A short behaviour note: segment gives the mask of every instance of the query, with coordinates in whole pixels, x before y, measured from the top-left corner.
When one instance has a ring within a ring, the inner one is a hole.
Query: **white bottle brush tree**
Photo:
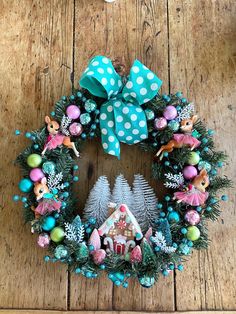
[[[116,203],[117,205],[126,204],[131,211],[132,211],[133,203],[133,193],[127,181],[122,174],[121,174],[116,177],[116,178],[114,186],[112,193],[112,202]]]
[[[110,186],[106,176],[100,176],[91,191],[85,205],[84,212],[84,219],[87,220],[92,217],[96,219],[96,223],[95,226],[98,227],[105,221],[108,215],[108,203],[109,203],[111,199],[111,195]]]
[[[139,223],[141,228],[143,232],[147,232],[148,228],[153,226],[154,225],[154,221],[158,216],[158,211],[156,206],[157,202],[157,199],[154,191],[147,182],[142,175],[138,174],[134,176],[133,188],[134,200],[134,206],[132,210],[133,213]]]

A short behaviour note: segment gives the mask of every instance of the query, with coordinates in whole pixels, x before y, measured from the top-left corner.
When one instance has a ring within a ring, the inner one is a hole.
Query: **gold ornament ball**
[[[30,154],[27,158],[27,162],[28,166],[32,167],[30,168],[35,168],[39,166],[42,162],[42,157],[38,154]]]
[[[53,228],[50,234],[51,240],[56,243],[61,242],[64,238],[65,232],[64,234],[64,229],[60,227],[56,227],[54,228]]]
[[[196,241],[197,240],[200,238],[200,233],[199,229],[195,226],[191,226],[187,228],[187,235],[186,235],[188,240],[192,241]]]

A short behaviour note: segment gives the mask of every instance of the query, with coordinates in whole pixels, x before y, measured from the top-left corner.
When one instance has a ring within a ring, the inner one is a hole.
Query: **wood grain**
[[[229,163],[225,173],[235,181],[236,175],[236,167],[234,142],[232,142],[232,136],[236,131],[236,110],[235,101],[236,93],[234,87],[236,83],[236,31],[235,18],[236,10],[235,1],[175,1],[169,0],[169,9],[170,51],[170,85],[173,92],[178,88],[184,92],[189,98],[195,102],[197,111],[201,117],[205,117],[208,126],[216,130],[216,144],[221,150],[226,150],[229,155]],[[209,224],[209,231],[212,242],[209,250],[195,254],[191,260],[186,264],[186,269],[182,274],[177,274],[176,283],[176,292],[177,310],[225,310],[235,309],[236,291],[235,281],[236,275],[235,265],[236,261],[236,251],[234,243],[236,234],[235,213],[235,189],[227,190],[230,200],[227,204],[222,203],[223,214],[218,223]]]
[[[44,253],[36,244],[36,237],[31,235],[29,225],[25,226],[22,214],[22,207],[20,203],[14,204],[11,199],[13,194],[18,193],[17,183],[20,178],[20,171],[18,167],[14,167],[13,161],[16,157],[28,144],[23,135],[19,137],[13,136],[16,128],[24,131],[36,129],[41,126],[45,114],[50,112],[53,104],[61,94],[69,92],[71,88],[70,83],[70,69],[72,65],[72,18],[73,8],[70,1],[51,1],[45,6],[45,1],[32,1],[1,1],[0,22],[1,35],[0,40],[0,72],[1,78],[0,83],[1,115],[0,131],[1,135],[0,168],[0,193],[1,197],[0,218],[1,223],[0,246],[1,255],[0,264],[0,307],[11,308],[30,308],[67,309],[67,273],[66,268],[60,265],[47,265],[43,260]]]

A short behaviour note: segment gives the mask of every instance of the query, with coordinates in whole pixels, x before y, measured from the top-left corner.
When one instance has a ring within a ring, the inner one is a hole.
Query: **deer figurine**
[[[41,216],[54,211],[58,211],[59,213],[61,206],[61,202],[57,200],[55,200],[49,189],[47,185],[47,180],[45,176],[44,178],[42,178],[41,182],[36,182],[34,185],[34,191],[36,198],[37,201],[39,202],[36,208],[35,207],[31,207],[35,214],[35,218],[37,219]]]
[[[41,154],[43,155],[45,154],[47,150],[52,150],[63,144],[64,145],[69,148],[73,150],[76,156],[79,157],[80,155],[78,151],[75,146],[75,143],[71,141],[69,136],[65,136],[64,134],[60,133],[60,126],[58,122],[53,120],[51,120],[49,116],[46,116],[45,118],[45,122],[47,125],[47,129],[49,133],[49,135],[47,138],[47,140],[43,150]]]
[[[192,118],[182,120],[180,128],[183,132],[184,133],[177,133],[173,135],[173,139],[170,140],[166,145],[162,145],[159,151],[157,152],[156,157],[160,155],[160,161],[163,157],[164,152],[171,152],[176,148],[180,148],[184,146],[190,147],[191,149],[192,150],[199,146],[202,143],[191,135],[194,123],[197,121],[197,116],[195,115],[191,117]]]
[[[209,178],[206,170],[203,168],[200,172],[193,180],[189,185],[186,191],[176,192],[174,194],[174,200],[177,200],[178,204],[182,202],[189,205],[194,206],[198,206],[203,205],[206,201],[210,193],[206,192],[206,189],[209,185]]]

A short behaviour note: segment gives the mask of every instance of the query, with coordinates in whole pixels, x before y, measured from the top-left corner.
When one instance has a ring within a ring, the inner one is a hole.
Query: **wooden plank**
[[[13,167],[13,161],[16,157],[28,144],[23,135],[17,138],[13,135],[16,128],[24,131],[36,129],[42,125],[44,116],[50,112],[53,104],[63,93],[67,93],[71,90],[70,75],[72,64],[72,34],[73,8],[72,1],[64,1],[54,0],[47,2],[27,0],[23,1],[1,1],[0,22],[1,35],[0,42],[0,69],[1,79],[0,83],[1,115],[1,124],[0,181],[1,209],[0,213],[1,227],[1,234],[0,249],[1,253],[0,266],[0,306],[4,308],[26,308],[67,309],[67,272],[65,267],[53,264],[46,265],[43,259],[45,252],[36,245],[36,237],[31,235],[29,225],[25,226],[23,221],[21,203],[13,204],[11,199],[12,195],[18,193],[17,183],[20,178],[20,171],[17,167]]]
[[[150,68],[158,73],[164,82],[164,90],[168,89],[168,74],[167,15],[167,6],[166,1],[149,0],[145,1],[130,1],[120,0],[112,4],[104,3],[100,1],[86,0],[88,1],[77,1],[75,11],[75,65],[76,81],[86,66],[89,58],[95,55],[103,54],[113,59],[119,57],[129,69],[135,58],[138,58]],[[174,304],[173,284],[172,278],[161,280],[153,289],[147,290],[141,288],[138,284],[131,281],[130,286],[127,290],[120,288],[115,288],[112,296],[112,284],[103,276],[101,280],[91,281],[72,275],[71,279],[70,308],[74,310],[114,309],[119,310],[174,310]],[[134,173],[142,173],[156,190],[158,195],[163,194],[159,191],[163,188],[156,184],[151,178],[150,168],[152,156],[142,152],[136,147],[121,146],[121,162],[112,157],[104,154],[100,144],[94,141],[93,146],[89,143],[83,153],[84,157],[80,163],[80,177],[83,184],[78,187],[81,210],[91,187],[99,175],[106,174],[112,185],[116,175],[122,172],[131,184]],[[95,158],[95,148],[97,153]]]
[[[236,164],[232,142],[236,130],[235,123],[235,99],[236,95],[235,88],[236,79],[235,70],[236,40],[235,23],[236,5],[235,1],[218,1],[190,0],[178,1],[169,0],[169,9],[170,51],[170,82],[172,91],[182,90],[187,97],[195,102],[198,114],[207,121],[208,126],[216,130],[216,143],[219,148],[226,151],[229,155],[229,163],[225,173],[235,181],[236,171]],[[228,310],[235,309],[236,289],[235,283],[236,273],[235,267],[236,259],[234,240],[236,234],[235,221],[235,193],[233,189],[228,191],[230,202],[222,204],[223,214],[218,223],[209,223],[209,231],[212,242],[209,251],[195,254],[186,266],[186,272],[177,275],[176,282],[176,298],[177,310]]]
[[[4,310],[0,310],[0,314],[39,314],[37,313],[44,314],[94,314],[147,314],[151,312],[146,312],[118,311],[67,311],[47,310]],[[235,314],[236,312],[236,311],[188,311],[190,312],[185,311],[180,313],[184,314]],[[154,312],[157,314],[161,313],[164,314],[173,314],[178,313],[180,312]]]

